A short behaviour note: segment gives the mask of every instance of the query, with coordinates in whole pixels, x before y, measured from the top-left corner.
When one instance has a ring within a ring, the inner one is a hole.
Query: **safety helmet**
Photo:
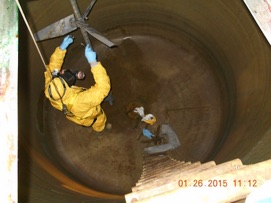
[[[148,124],[153,125],[156,121],[156,117],[155,116],[151,114],[148,114],[146,115],[140,120]]]

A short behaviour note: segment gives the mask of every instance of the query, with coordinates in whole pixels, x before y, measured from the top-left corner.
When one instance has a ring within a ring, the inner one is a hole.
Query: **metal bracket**
[[[34,36],[36,41],[40,41],[57,37],[63,36],[80,28],[84,39],[86,43],[86,44],[90,44],[90,41],[88,37],[87,33],[93,37],[109,47],[113,47],[116,46],[113,42],[109,40],[100,33],[88,25],[85,21],[87,18],[96,1],[97,0],[93,0],[88,7],[83,15],[81,15],[78,6],[76,2],[76,0],[70,0],[74,11],[74,14],[72,14],[50,25],[35,33]]]

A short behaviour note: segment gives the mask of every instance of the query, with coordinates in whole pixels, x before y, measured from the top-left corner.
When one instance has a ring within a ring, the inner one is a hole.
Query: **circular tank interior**
[[[19,198],[22,202],[124,202],[123,195],[129,193],[141,174],[144,148],[150,144],[139,141],[142,123],[128,115],[129,105],[140,104],[145,108],[145,112],[154,114],[158,120],[152,128],[154,132],[161,124],[169,124],[178,136],[182,145],[168,154],[180,161],[203,162],[214,160],[217,164],[240,157],[245,165],[270,159],[270,124],[271,120],[270,89],[270,46],[242,1],[232,1],[222,0],[209,2],[197,0],[184,1],[170,0],[166,1],[154,0],[147,1],[101,0],[96,3],[89,16],[88,23],[118,46],[111,49],[90,36],[92,46],[111,79],[112,91],[114,99],[113,106],[103,101],[102,106],[113,128],[107,136],[98,136],[89,128],[79,126],[67,120],[61,111],[54,110],[44,95],[44,65],[22,19],[20,19],[19,46]],[[49,0],[47,1],[27,1],[22,5],[33,33],[73,13],[70,2]],[[89,65],[84,55],[84,41],[79,30],[71,33],[75,38],[74,42],[68,49],[63,68],[82,70],[87,74],[86,80],[77,82],[78,86],[89,87],[94,84]],[[63,37],[37,42],[47,64],[54,49],[62,43]],[[79,7],[82,13],[90,2],[83,0],[77,0]]]

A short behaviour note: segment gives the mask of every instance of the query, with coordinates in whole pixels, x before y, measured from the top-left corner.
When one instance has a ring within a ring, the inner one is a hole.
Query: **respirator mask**
[[[59,77],[63,78],[68,85],[70,87],[74,85],[75,85],[77,79],[78,80],[84,80],[85,78],[85,73],[82,71],[73,71],[69,69],[64,69],[60,71],[56,70],[55,69],[52,73],[53,78],[58,77]]]

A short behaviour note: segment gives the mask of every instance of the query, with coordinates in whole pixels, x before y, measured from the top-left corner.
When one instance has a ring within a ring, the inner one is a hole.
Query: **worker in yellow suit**
[[[61,45],[55,49],[54,53],[51,55],[48,70],[44,73],[45,77],[45,95],[50,101],[53,107],[65,113],[66,118],[82,126],[91,126],[95,132],[100,132],[105,129],[107,118],[101,107],[101,103],[109,93],[111,87],[110,83],[110,79],[101,63],[96,60],[96,53],[87,45],[85,49],[85,56],[89,63],[91,72],[96,84],[87,89],[82,87],[74,86],[76,79],[83,79],[85,75],[81,72],[75,73],[69,70],[61,70],[62,65],[69,45],[73,42],[73,37],[69,35],[70,36],[65,37]]]

